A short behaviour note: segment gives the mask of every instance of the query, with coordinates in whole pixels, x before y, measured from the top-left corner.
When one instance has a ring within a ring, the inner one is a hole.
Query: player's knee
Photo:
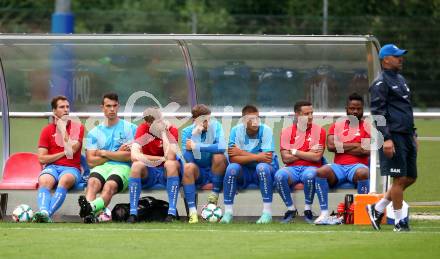
[[[167,177],[176,176],[178,176],[179,168],[179,162],[178,162],[174,160],[167,160],[166,162],[165,160],[164,166],[166,170],[167,174]]]
[[[134,161],[136,162],[133,162],[131,169],[131,176],[136,177],[140,177],[142,171],[145,167],[144,163],[143,163],[139,161]]]
[[[197,171],[197,165],[194,163],[186,163],[184,166],[184,173],[185,175],[190,174],[192,175],[193,174],[196,169]]]
[[[173,160],[167,160],[166,162],[165,160],[164,166],[165,168],[170,169],[177,169],[177,168],[179,164],[177,161]]]
[[[183,179],[184,183],[188,183],[193,181],[195,175],[196,165],[192,163],[188,163],[184,165],[184,170]]]
[[[38,182],[40,187],[44,187],[49,189],[53,188],[53,187],[55,183],[55,178],[51,175],[47,174],[43,174],[38,178]]]
[[[239,169],[240,171],[240,165],[236,163],[232,163],[229,165],[228,166],[226,170],[226,176],[234,176],[238,175]]]
[[[324,166],[316,170],[316,177],[324,178],[328,178],[330,174],[329,172],[329,168],[328,166]]]
[[[287,182],[288,180],[288,172],[286,170],[282,169],[278,170],[275,174],[275,181],[278,182]]]
[[[140,170],[144,167],[145,167],[144,163],[140,161],[136,161],[132,163],[132,170]]]
[[[76,179],[73,174],[64,174],[59,181],[58,186],[60,186],[67,189],[71,188],[75,183]]]
[[[325,178],[323,177],[324,175],[323,169],[322,171],[320,167],[316,172],[316,176],[321,178]]]
[[[367,168],[359,168],[356,172],[356,177],[357,179],[362,181],[363,180],[368,180],[369,178],[369,172]]]
[[[212,162],[213,166],[218,167],[223,167],[221,166],[225,167],[226,165],[226,157],[222,154],[214,154],[212,158]]]
[[[87,184],[87,188],[90,189],[95,190],[99,190],[101,188],[101,184],[100,180],[95,177],[90,177],[88,180]]]
[[[117,193],[118,189],[118,183],[114,181],[107,181],[103,188],[101,196],[111,196],[116,193]]]

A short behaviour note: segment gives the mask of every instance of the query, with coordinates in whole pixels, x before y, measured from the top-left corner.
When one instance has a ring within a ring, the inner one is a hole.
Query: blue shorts
[[[212,183],[212,178],[213,174],[210,167],[198,167],[199,169],[199,176],[196,180],[195,183],[197,188],[199,188],[209,183]]]
[[[294,185],[298,183],[305,183],[307,178],[306,179],[306,175],[311,174],[313,174],[313,178],[314,176],[315,178],[316,174],[317,167],[311,166],[290,166],[279,169],[281,170],[287,170],[289,179],[290,179],[294,182],[293,186]]]
[[[161,185],[165,188],[167,183],[167,179],[165,167],[164,166],[154,167],[150,167],[146,166],[148,174],[147,177],[141,179],[142,187],[144,189],[148,189],[153,187],[156,185]],[[177,161],[180,163],[179,175],[180,180],[183,176],[183,164],[181,159],[177,157]]]
[[[161,185],[166,186],[167,180],[165,169],[162,165],[161,167],[147,167],[148,176],[146,178],[142,178],[141,183],[142,181],[142,187],[146,189],[152,188],[153,186],[157,185]]]
[[[356,170],[360,168],[365,168],[369,169],[366,165],[359,163],[355,164],[344,165],[336,164],[329,164],[329,165],[335,174],[338,180],[337,185],[339,185],[346,182],[354,183],[353,180]]]
[[[254,188],[259,186],[259,181],[258,176],[256,171],[256,167],[243,166],[241,165],[240,164],[241,172],[238,176],[237,181],[237,185],[238,189],[246,189],[250,187]],[[273,166],[269,164],[270,170],[272,177],[272,179],[274,179],[275,171],[276,171],[273,167]],[[275,184],[275,181],[273,181],[273,184]]]
[[[44,174],[48,174],[54,177],[56,182],[58,183],[58,182],[63,175],[68,174],[72,174],[75,178],[75,182],[73,187],[71,188],[76,188],[79,183],[80,185],[81,181],[81,174],[79,169],[74,167],[63,166],[51,164],[49,164],[41,171],[40,176]]]

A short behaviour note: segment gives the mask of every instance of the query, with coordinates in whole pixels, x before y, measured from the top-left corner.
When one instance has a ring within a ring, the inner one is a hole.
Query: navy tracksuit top
[[[403,76],[397,72],[392,70],[383,70],[370,87],[371,103],[371,115],[381,115],[385,117],[387,125],[383,126],[378,125],[377,128],[383,135],[385,140],[391,139],[391,133],[411,134],[415,134],[413,111],[410,99],[411,95],[410,90]]]

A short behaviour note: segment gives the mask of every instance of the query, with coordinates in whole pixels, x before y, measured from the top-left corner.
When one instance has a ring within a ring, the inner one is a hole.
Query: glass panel
[[[160,103],[163,107],[172,102],[176,102],[180,105],[179,112],[189,111],[188,100],[188,89],[186,77],[184,59],[181,51],[176,41],[142,40],[80,40],[76,39],[56,41],[50,40],[0,40],[0,52],[4,67],[10,107],[10,111],[50,111],[50,97],[59,94],[67,95],[71,101],[72,111],[79,112],[98,112],[102,94],[112,91],[120,94],[121,112],[129,97],[138,91],[146,91],[157,99],[143,97],[137,101],[134,111],[142,111],[145,106]]]
[[[0,52],[4,69],[10,107],[10,112],[46,112],[51,111],[50,104],[51,97],[60,94],[67,95],[71,103],[71,112],[100,112],[101,96],[108,91],[116,92],[119,96],[121,107],[119,112],[142,112],[147,105],[159,105],[163,107],[172,102],[177,102],[180,106],[172,105],[169,112],[189,112],[190,108],[188,104],[188,86],[184,60],[180,48],[175,41],[143,40],[80,40],[76,39],[59,41],[34,39],[30,40],[22,39],[8,40],[0,39]],[[11,118],[11,152],[18,152],[23,151],[36,152],[40,131],[48,122],[48,118]],[[134,97],[134,104],[133,109],[125,105],[130,96]],[[138,91],[137,97],[132,95]],[[145,92],[150,94],[147,98]]]
[[[3,115],[4,117],[3,110],[2,106],[3,108],[2,98],[0,98],[0,170],[3,170],[3,164],[4,166],[3,155],[3,132],[4,128],[3,123]],[[0,174],[0,176],[2,176],[3,171]],[[0,72],[1,73],[2,73],[1,69]],[[1,180],[1,177],[0,178]]]
[[[196,80],[198,103],[205,103],[212,106],[214,111],[223,111],[224,105],[232,105],[235,111],[240,111],[242,106],[252,103],[260,107],[262,111],[292,111],[295,102],[302,99],[307,99],[312,101],[316,111],[343,111],[347,94],[355,91],[364,96],[368,95],[368,73],[366,42],[362,40],[358,42],[336,41],[326,42],[324,38],[322,42],[314,41],[287,41],[283,42],[257,41],[207,41],[199,42],[193,41],[188,44],[196,76]]]

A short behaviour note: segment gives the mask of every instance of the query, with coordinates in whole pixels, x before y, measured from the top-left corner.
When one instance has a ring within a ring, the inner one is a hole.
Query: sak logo
[[[396,168],[391,168],[390,171],[392,173],[400,173],[400,169]]]

